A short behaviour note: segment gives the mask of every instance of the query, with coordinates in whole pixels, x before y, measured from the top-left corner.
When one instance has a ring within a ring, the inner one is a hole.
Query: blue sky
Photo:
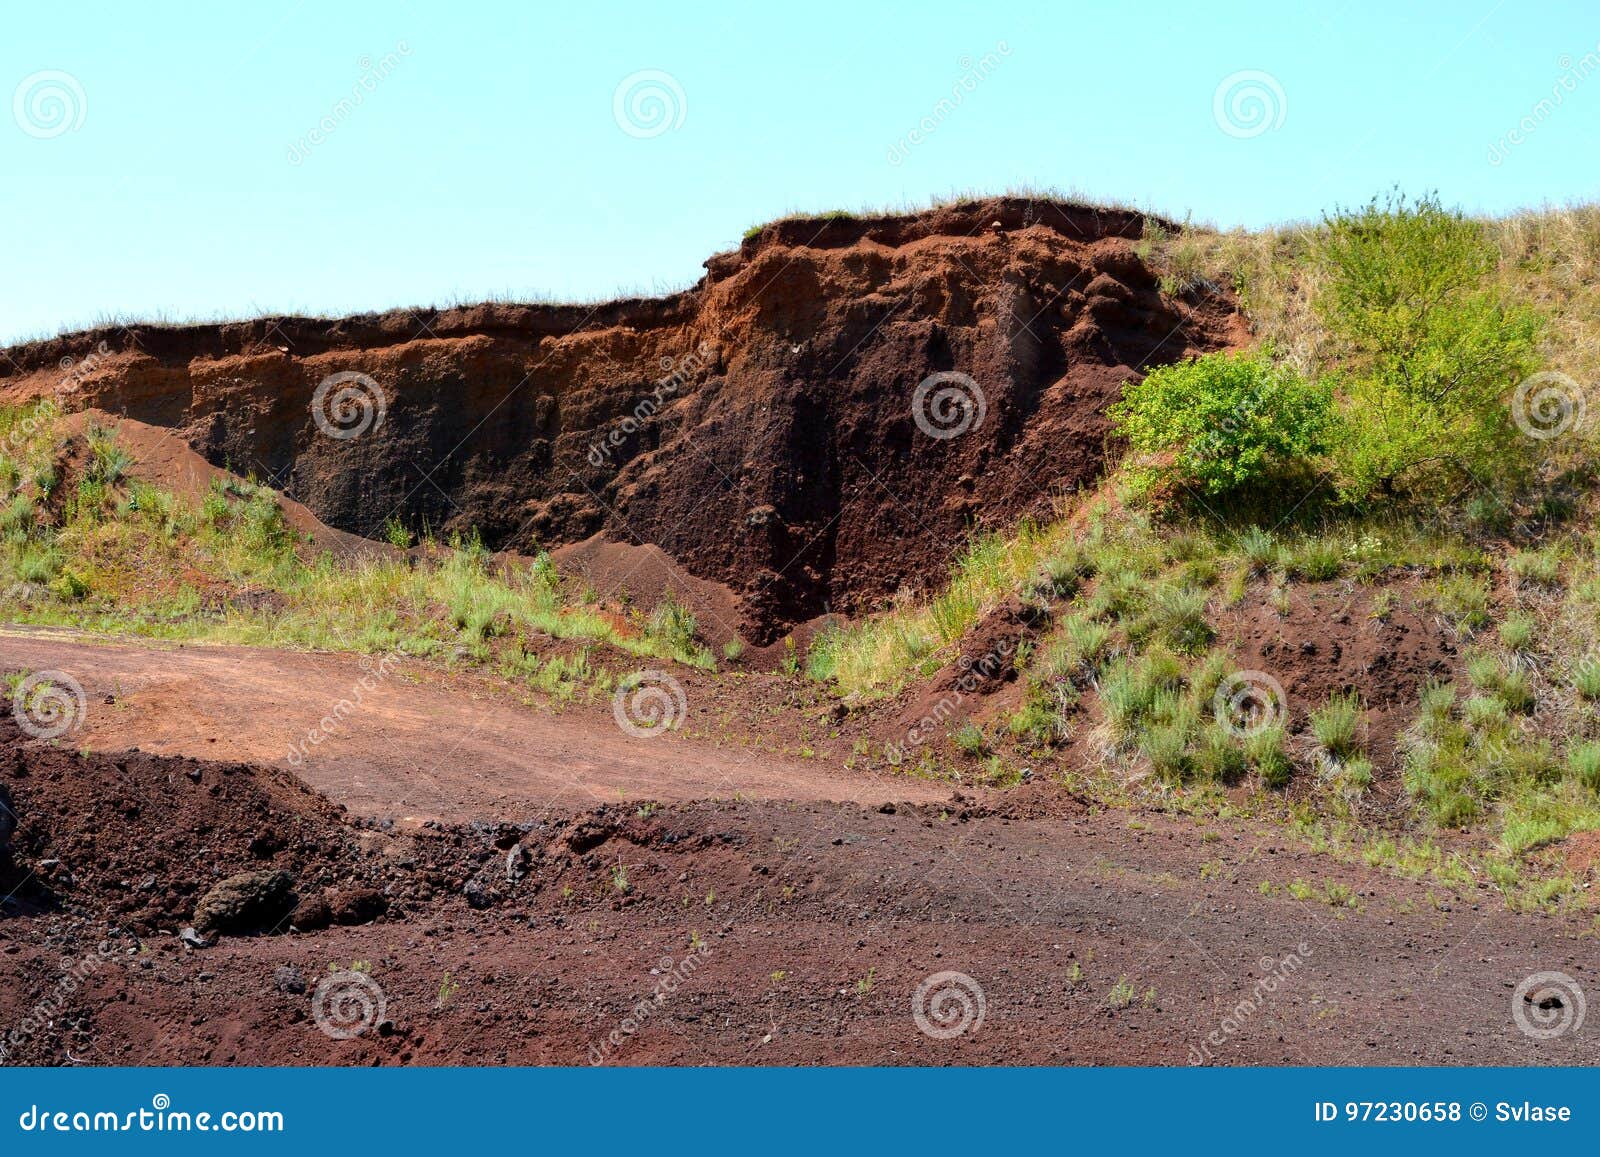
[[[1068,188],[1225,225],[1295,220],[1398,184],[1487,212],[1594,197],[1600,170],[1600,12],[1590,3],[1231,3],[1220,21],[1193,3],[811,3],[804,6],[448,3],[320,4],[265,0],[256,4],[34,4],[7,8],[0,66],[0,228],[0,343],[114,316],[216,317],[294,311],[343,312],[489,296],[591,298],[690,285],[709,254],[736,245],[745,226],[791,211],[915,204],[937,195],[1022,185]]]

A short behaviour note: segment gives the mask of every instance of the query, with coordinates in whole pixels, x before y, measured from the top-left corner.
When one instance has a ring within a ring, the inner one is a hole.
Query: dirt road
[[[41,1025],[15,1045],[14,1063],[660,1063],[1600,1064],[1600,1032],[1581,1001],[1600,993],[1592,916],[1511,913],[1486,879],[1452,889],[1315,851],[1267,822],[1091,809],[1045,783],[967,800],[911,780],[871,781],[670,735],[638,740],[618,727],[601,704],[554,713],[509,702],[463,677],[390,672],[295,770],[358,816],[510,820],[452,827],[353,823],[233,763],[169,764],[124,753],[128,749],[285,765],[287,752],[365,673],[354,657],[96,643],[33,631],[0,635],[0,666],[69,672],[86,690],[85,728],[53,747],[13,736],[9,782],[20,820],[8,919],[0,919],[0,1023]],[[371,909],[305,931],[290,921],[191,948],[177,934],[198,896],[223,876],[263,865],[293,871],[298,894]],[[329,1032],[321,992],[331,977],[354,990],[372,1016],[349,1036]],[[89,960],[92,972],[63,996],[62,967]],[[55,1016],[35,1021],[30,1010],[63,1001]]]
[[[400,819],[500,819],[546,808],[569,809],[622,801],[728,798],[858,801],[938,801],[949,791],[911,778],[872,777],[739,746],[722,747],[669,732],[634,736],[618,725],[606,702],[553,709],[518,704],[499,686],[407,659],[388,667],[353,655],[304,653],[255,648],[99,641],[68,633],[10,628],[0,631],[0,670],[60,671],[82,684],[87,701],[83,723],[61,742],[103,752],[133,747],[159,754],[250,762],[291,768],[315,788],[358,815]],[[684,701],[692,724],[696,703]]]

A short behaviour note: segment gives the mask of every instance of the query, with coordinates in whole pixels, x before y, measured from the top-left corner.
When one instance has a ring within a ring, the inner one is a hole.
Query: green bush
[[[1536,629],[1536,624],[1532,616],[1524,612],[1512,612],[1501,622],[1499,629],[1500,641],[1511,650],[1520,652],[1526,650],[1533,641]]]
[[[1331,696],[1322,706],[1311,713],[1310,726],[1317,741],[1334,758],[1342,760],[1359,753],[1359,731],[1362,715],[1360,699],[1353,691],[1347,694]]]
[[[1522,550],[1512,555],[1508,562],[1509,569],[1525,582],[1545,586],[1557,586],[1560,581],[1562,559],[1558,551],[1547,550]]]
[[[1600,743],[1590,742],[1578,742],[1569,749],[1567,757],[1568,769],[1573,778],[1589,790],[1600,792]]]
[[[1276,790],[1286,786],[1291,776],[1293,767],[1285,747],[1285,733],[1281,724],[1273,724],[1253,734],[1246,739],[1246,753],[1250,766],[1254,768],[1267,788]]]
[[[982,755],[986,745],[983,731],[969,720],[965,722],[954,733],[953,738],[955,745],[962,753],[972,756]]]
[[[1332,420],[1332,391],[1323,383],[1309,382],[1289,367],[1274,364],[1266,353],[1216,353],[1154,370],[1142,381],[1125,385],[1123,398],[1109,410],[1117,432],[1127,438],[1137,461],[1132,476],[1145,486],[1164,481],[1192,487],[1213,495],[1261,481],[1295,463],[1326,453]]]
[[[1534,308],[1512,303],[1490,283],[1499,251],[1482,224],[1444,206],[1432,195],[1410,204],[1402,194],[1328,217],[1315,249],[1323,280],[1313,305],[1342,364],[1341,409],[1347,433],[1335,450],[1345,497],[1359,499],[1406,489],[1428,493],[1476,475],[1504,475],[1516,437],[1506,400],[1513,387],[1537,366],[1535,344],[1543,319]]]

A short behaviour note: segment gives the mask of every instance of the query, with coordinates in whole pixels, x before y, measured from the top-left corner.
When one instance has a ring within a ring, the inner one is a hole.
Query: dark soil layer
[[[495,305],[319,320],[275,317],[224,325],[118,327],[16,347],[0,360],[0,395],[10,399],[69,390],[72,401],[176,430],[212,463],[259,474],[335,528],[371,537],[393,513],[414,529],[480,530],[490,547],[518,550],[590,540],[655,545],[690,575],[731,588],[735,631],[759,645],[828,610],[852,612],[903,587],[937,583],[974,524],[1004,524],[1099,474],[1107,429],[1104,410],[1125,381],[1151,366],[1234,343],[1244,336],[1231,299],[1206,292],[1181,301],[1164,295],[1132,247],[1145,225],[1142,215],[1019,199],[988,199],[902,217],[778,221],[711,261],[695,288],[663,299],[568,307]],[[317,384],[338,371],[369,375],[385,397],[385,415],[358,438],[322,435],[310,413]],[[970,375],[982,392],[985,416],[956,438],[929,437],[912,418],[917,384],[943,370]]]
[[[1008,794],[1003,812],[955,796],[943,807],[759,803],[637,804],[463,826],[394,827],[353,822],[272,770],[142,755],[98,756],[20,744],[7,723],[0,783],[14,794],[19,820],[0,920],[0,1018],[6,1063],[771,1063],[1596,1063],[1600,1054],[1590,1032],[1536,1041],[1515,1027],[1512,990],[1530,972],[1560,969],[1590,984],[1593,960],[1581,921],[1507,914],[1489,890],[1452,895],[1310,854],[1253,825],[1092,813],[1043,786]],[[310,931],[289,920],[197,948],[176,935],[194,898],[237,871],[287,871],[298,894],[326,900]],[[318,1027],[318,984],[326,979],[382,1001],[345,1040]],[[1283,888],[1298,878],[1349,887],[1355,908],[1289,900]],[[960,988],[972,1008],[964,1031],[942,1036],[922,1030],[960,1024]]]

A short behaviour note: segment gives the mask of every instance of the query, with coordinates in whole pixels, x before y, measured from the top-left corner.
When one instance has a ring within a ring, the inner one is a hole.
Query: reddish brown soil
[[[974,523],[1009,523],[1059,491],[1093,481],[1103,463],[1106,403],[1143,368],[1242,340],[1243,329],[1227,297],[1168,298],[1133,250],[1143,216],[1004,197],[909,216],[776,223],[710,262],[695,288],[660,300],[563,307],[491,305],[322,320],[283,318],[190,327],[135,326],[80,334],[12,349],[0,361],[0,398],[66,392],[67,404],[94,406],[174,431],[212,464],[262,476],[334,528],[372,537],[391,513],[417,528],[480,530],[491,547],[519,550],[591,540],[656,546],[687,575],[728,586],[737,618],[715,629],[762,645],[825,611],[853,611],[902,587],[934,584]],[[317,383],[341,370],[371,375],[388,401],[383,422],[348,441],[320,435],[309,410]],[[911,413],[917,383],[942,370],[969,374],[983,390],[987,417],[967,433],[944,441],[920,433]]]
[[[720,699],[682,670],[686,712],[677,731],[635,738],[617,726],[608,698],[559,710],[522,707],[502,685],[413,660],[375,667],[373,658],[223,646],[123,645],[55,631],[0,631],[0,670],[62,671],[83,685],[89,703],[84,718],[67,740],[76,748],[115,751],[134,747],[158,754],[244,761],[296,771],[308,784],[356,813],[413,824],[430,819],[462,820],[640,799],[677,800],[713,797],[932,802],[947,794],[926,781],[859,771],[844,774],[835,763],[783,754],[731,727]]]
[[[1188,1063],[1209,1049],[1209,1063],[1597,1063],[1600,1049],[1592,1032],[1536,1042],[1512,1021],[1512,988],[1530,972],[1557,969],[1591,983],[1594,959],[1579,923],[1504,914],[1486,890],[1450,897],[1328,861],[1249,824],[1085,814],[1068,800],[996,813],[962,803],[890,810],[810,803],[691,803],[542,814],[534,819],[402,830],[351,823],[271,770],[142,755],[97,756],[21,742],[9,718],[0,720],[0,776],[20,814],[0,929],[0,1024],[28,1028],[8,1038],[7,1063],[890,1063]],[[191,949],[174,936],[196,894],[237,869],[288,870],[299,894],[381,894],[384,912],[339,906],[360,924],[300,933],[282,925]],[[354,1039],[334,1040],[318,1029],[312,1005],[318,980],[355,965],[383,992],[384,1017]],[[967,975],[983,993],[983,1022],[948,1040],[921,1033],[912,1012],[918,985],[941,971]],[[1359,897],[1355,910],[1289,900],[1280,889],[1299,878],[1345,882]],[[63,964],[76,966],[83,982],[63,985]],[[1132,1004],[1111,998],[1121,982]]]
[[[1270,603],[1265,584],[1254,584],[1245,599],[1219,616],[1218,643],[1230,647],[1242,669],[1265,671],[1285,687],[1291,730],[1303,729],[1309,714],[1333,695],[1356,691],[1366,708],[1367,748],[1381,769],[1393,765],[1397,736],[1416,718],[1419,689],[1430,679],[1450,680],[1460,659],[1452,633],[1419,598],[1415,583],[1399,582],[1381,587],[1393,600],[1393,607],[1381,621],[1374,616],[1373,598],[1379,587],[1347,581],[1290,584],[1286,614]]]

